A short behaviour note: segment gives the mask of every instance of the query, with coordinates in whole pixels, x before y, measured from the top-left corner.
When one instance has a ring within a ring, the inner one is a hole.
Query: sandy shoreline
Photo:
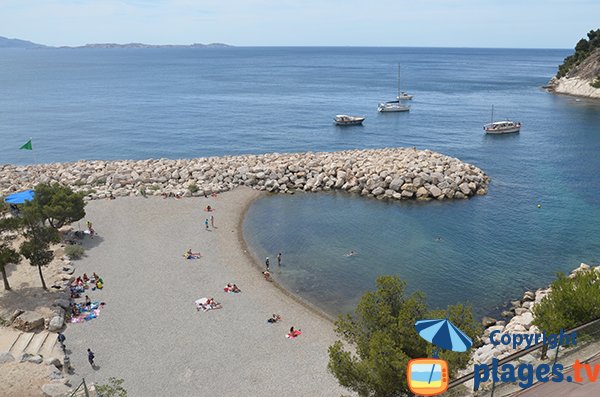
[[[243,216],[252,202],[263,194],[247,188],[239,188],[215,198],[172,199],[131,197],[90,202],[86,210],[100,236],[84,243],[89,247],[87,257],[75,263],[78,273],[96,271],[104,278],[106,289],[89,293],[92,299],[107,302],[99,318],[83,324],[70,324],[66,332],[67,344],[76,373],[73,377],[73,385],[83,377],[90,381],[105,381],[110,375],[125,379],[125,384],[131,396],[185,395],[190,396],[213,395],[283,395],[338,396],[344,392],[327,370],[327,347],[337,339],[328,316],[262,277],[262,267],[254,261],[243,239]],[[210,295],[223,304],[223,309],[205,313],[196,311],[193,300]],[[211,214],[201,210],[209,204],[214,207],[216,229],[206,232],[202,221]],[[93,371],[86,360],[85,350],[89,347],[95,352],[99,369]],[[201,260],[184,260],[181,254],[189,248],[202,253]],[[226,294],[222,288],[229,282],[235,282],[242,290],[242,294]],[[303,334],[294,341],[284,337],[292,325],[303,330]],[[284,316],[281,324],[270,325],[265,321],[274,311]]]

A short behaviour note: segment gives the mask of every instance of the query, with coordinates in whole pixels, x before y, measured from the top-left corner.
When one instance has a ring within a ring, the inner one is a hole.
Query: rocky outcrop
[[[154,159],[137,161],[85,161],[28,166],[0,165],[0,194],[8,194],[15,191],[33,187],[37,184],[57,182],[71,186],[74,190],[89,192],[88,199],[101,199],[119,196],[156,195],[199,196],[226,191],[242,185],[269,192],[319,191],[340,190],[380,199],[417,199],[421,200],[463,198],[486,193],[489,178],[481,169],[456,159],[432,151],[401,148],[389,148],[376,150],[354,150],[335,152],[250,155],[201,158],[185,160]]]
[[[600,87],[595,87],[591,85],[600,81],[600,48],[593,51],[588,57],[579,64],[573,67],[567,72],[565,76],[558,78],[556,76],[551,79],[546,88],[551,92],[581,97],[600,98]]]
[[[35,312],[25,311],[17,317],[14,321],[12,325],[13,327],[23,331],[28,332],[38,329],[44,328],[44,318]]]

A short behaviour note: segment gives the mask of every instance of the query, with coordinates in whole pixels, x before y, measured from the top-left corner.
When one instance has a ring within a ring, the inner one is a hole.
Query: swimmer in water
[[[356,252],[353,250],[350,251],[346,254],[345,255],[346,257],[350,257],[356,255]]]

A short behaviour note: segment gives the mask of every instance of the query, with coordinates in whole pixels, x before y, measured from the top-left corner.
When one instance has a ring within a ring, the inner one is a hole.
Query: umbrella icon
[[[447,319],[440,319],[436,320],[420,320],[415,323],[415,328],[421,337],[431,343],[440,348],[457,352],[466,352],[472,345],[472,340],[459,329],[455,326]]]
[[[472,345],[472,340],[467,336],[447,319],[438,319],[436,320],[420,320],[415,323],[415,327],[420,336],[424,339],[436,346],[433,357],[438,358],[438,348],[459,352],[466,352]],[[433,364],[429,378],[429,384],[431,382],[435,367]]]

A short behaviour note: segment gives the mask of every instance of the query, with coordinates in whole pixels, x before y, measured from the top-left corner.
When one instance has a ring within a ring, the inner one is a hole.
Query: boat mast
[[[491,118],[491,123],[493,123],[494,117],[494,105],[492,105]]]
[[[398,68],[397,85],[397,99],[400,100],[400,64],[398,64]]]

